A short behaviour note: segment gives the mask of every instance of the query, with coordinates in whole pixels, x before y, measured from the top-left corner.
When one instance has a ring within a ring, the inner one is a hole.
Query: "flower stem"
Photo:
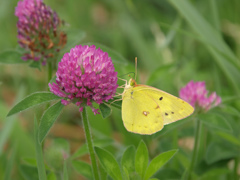
[[[191,160],[189,169],[186,177],[188,177],[185,179],[191,179],[191,174],[194,168],[196,162],[197,156],[198,148],[200,137],[201,128],[201,124],[200,120],[196,119],[196,127],[195,132],[194,145],[193,152]]]
[[[52,62],[48,62],[48,78],[47,81],[48,79],[47,85],[49,82],[52,78]]]
[[[90,158],[92,165],[92,170],[94,175],[94,179],[97,180],[101,179],[99,177],[97,163],[95,155],[95,152],[93,148],[93,143],[92,141],[90,129],[87,115],[86,109],[84,106],[83,111],[81,114],[83,122],[85,133],[87,144],[90,156]]]

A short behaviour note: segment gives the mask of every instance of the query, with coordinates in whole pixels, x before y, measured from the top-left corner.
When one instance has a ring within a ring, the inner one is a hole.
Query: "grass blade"
[[[37,164],[38,172],[39,180],[47,180],[46,172],[44,162],[43,156],[42,149],[41,145],[38,140],[38,125],[36,117],[34,117],[34,134],[35,142],[36,154]]]

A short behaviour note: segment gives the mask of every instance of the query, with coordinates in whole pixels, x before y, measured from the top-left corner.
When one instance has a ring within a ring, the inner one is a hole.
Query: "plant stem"
[[[83,122],[85,133],[87,144],[90,156],[90,158],[92,165],[92,169],[94,177],[95,180],[99,180],[100,179],[99,176],[98,170],[97,163],[95,155],[95,152],[93,147],[93,143],[92,141],[90,129],[87,115],[86,109],[84,106],[83,111],[81,114]]]
[[[191,174],[194,168],[196,162],[198,150],[198,146],[200,138],[200,134],[201,124],[200,120],[196,119],[196,127],[195,132],[194,145],[193,152],[191,160],[189,169],[186,177],[188,177],[185,179],[191,179]]]
[[[239,160],[237,156],[234,161],[234,172],[233,170],[234,175],[232,176],[234,176],[234,180],[238,180],[239,175],[238,174],[238,168]]]

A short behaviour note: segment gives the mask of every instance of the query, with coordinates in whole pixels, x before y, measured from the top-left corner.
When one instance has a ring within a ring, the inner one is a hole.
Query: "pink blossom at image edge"
[[[196,82],[192,81],[190,81],[185,87],[181,88],[180,93],[179,91],[180,97],[180,98],[191,104],[194,107],[198,106],[206,111],[207,111],[213,107],[218,106],[221,102],[221,98],[218,96],[217,96],[216,92],[211,93],[208,97],[208,92],[206,89],[206,87],[205,82],[201,81]]]

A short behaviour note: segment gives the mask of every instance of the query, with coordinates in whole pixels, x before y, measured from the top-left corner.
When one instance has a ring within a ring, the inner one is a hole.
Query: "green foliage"
[[[0,64],[17,64],[26,63],[26,61],[24,61],[21,59],[22,55],[23,54],[16,50],[11,49],[13,50],[7,50],[0,53]]]
[[[159,155],[152,160],[149,165],[146,171],[146,173],[144,177],[145,180],[149,179],[153,175],[167,162],[174,156],[177,151],[178,150],[170,150],[172,151],[165,152]]]
[[[38,124],[36,117],[34,119],[34,137],[35,141],[36,157],[37,161],[38,173],[39,179],[43,180],[47,180],[45,167],[44,162],[43,156],[42,149],[41,145],[38,140],[38,133],[39,129]]]
[[[107,102],[99,106],[101,115],[93,115],[91,108],[87,109],[92,134],[93,142],[98,160],[98,168],[101,179],[151,180],[162,179],[187,179],[192,159],[193,150],[196,118],[201,124],[199,134],[199,143],[195,164],[192,170],[190,179],[200,179],[204,180],[213,179],[239,179],[240,121],[240,99],[239,92],[240,66],[239,62],[240,56],[239,34],[240,30],[240,1],[212,0],[192,1],[188,0],[150,1],[99,1],[95,0],[69,1],[45,0],[43,1],[55,11],[64,22],[62,29],[67,33],[67,44],[58,54],[57,58],[53,60],[53,74],[48,77],[48,66],[35,61],[25,61],[21,58],[26,52],[18,45],[16,23],[17,19],[14,15],[14,10],[19,0],[8,1],[4,0],[0,2],[0,24],[1,28],[0,39],[0,113],[0,179],[32,180],[45,179],[51,180],[66,179],[78,179],[80,175],[88,179],[94,179],[88,151],[78,107],[71,105],[65,107],[59,102],[61,98],[49,92],[43,92],[49,89],[48,83],[56,80],[55,72],[58,62],[62,59],[63,55],[76,45],[94,45],[108,53],[113,62],[119,78],[129,80],[128,74],[134,77],[133,72],[137,73],[137,83],[150,85],[163,90],[177,96],[181,87],[191,80],[198,81],[205,81],[209,92],[215,91],[222,99],[221,105],[201,114],[195,114],[185,119],[165,126],[161,131],[149,136],[134,134],[127,131],[123,125],[121,117],[121,96],[117,96]],[[138,58],[138,72],[135,72],[134,57]],[[50,136],[46,136],[54,125],[58,131],[52,131]],[[118,79],[119,86],[124,85],[125,81]],[[116,91],[121,94],[124,90],[120,88]]]
[[[89,179],[92,179],[93,177],[92,173],[92,169],[90,165],[88,163],[81,161],[74,160],[73,162],[72,160],[72,164],[73,166],[76,170],[78,172],[85,177]]]
[[[227,120],[227,119],[223,118],[225,117],[218,114],[213,113],[209,113],[207,114],[202,114],[198,116],[199,119],[210,128],[219,129],[223,131],[231,132],[232,130],[231,126]]]
[[[104,138],[106,139],[95,139],[93,142],[94,146],[103,147],[110,145],[112,145],[114,143],[112,139],[108,138]],[[87,144],[83,144],[81,147],[76,150],[76,152],[70,157],[73,159],[81,157],[84,155],[86,155],[88,153]]]
[[[121,180],[122,178],[122,176],[120,168],[118,163],[114,157],[111,153],[101,148],[97,147],[95,147],[95,151],[98,157],[101,164],[106,172],[114,179],[119,180],[117,179]]]
[[[67,166],[67,161],[65,161],[64,164],[63,177],[64,180],[68,180],[69,179],[68,175]]]
[[[111,108],[107,105],[103,103],[99,105],[99,108],[101,112],[101,114],[104,119],[108,117],[108,115],[109,117],[112,111]]]
[[[28,96],[24,99],[18,103],[11,109],[7,115],[7,116],[11,116],[12,115],[20,112],[27,109],[43,103],[48,102],[54,100],[60,99],[60,98],[52,93],[46,92],[37,92]]]
[[[47,109],[44,113],[40,121],[38,136],[38,139],[40,143],[42,143],[47,134],[53,125],[57,118],[60,114],[64,106],[64,105],[61,104],[61,101],[58,102]]]
[[[137,151],[136,149],[135,162],[135,167],[136,171],[140,176],[143,179],[149,162],[148,151],[146,144],[142,141],[141,141],[138,146]]]

